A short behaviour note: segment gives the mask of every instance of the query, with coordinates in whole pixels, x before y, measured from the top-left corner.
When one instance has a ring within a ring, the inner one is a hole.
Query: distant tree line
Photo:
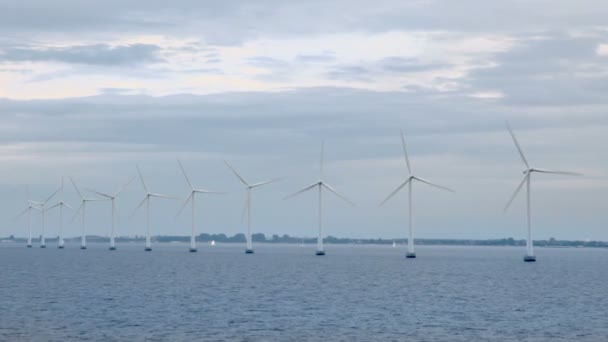
[[[466,239],[416,239],[416,244],[421,245],[442,245],[465,246],[525,246],[525,239],[517,240],[510,238],[504,238],[502,239],[488,239],[484,240]],[[251,234],[254,242],[271,243],[309,244],[316,243],[316,237],[293,237],[286,234],[280,235],[275,234],[270,236],[260,233]],[[535,246],[546,247],[595,247],[608,248],[608,242],[596,241],[558,240],[553,237],[548,240],[534,240]],[[394,243],[401,244],[407,244],[407,239],[364,239],[342,238],[329,236],[324,239],[325,243],[334,244],[371,244],[386,245]],[[197,241],[205,242],[215,241],[219,243],[246,243],[246,238],[245,234],[241,233],[231,236],[224,234],[210,234],[204,233],[197,236]],[[190,236],[156,236],[152,238],[158,242],[189,242]],[[145,236],[137,236],[133,237],[120,237],[116,238],[117,242],[142,241]],[[87,240],[91,242],[107,242],[109,238],[98,236],[87,236]],[[17,238],[11,236],[9,237],[0,239],[6,241],[21,242],[25,243],[26,238]],[[47,238],[47,242],[54,242],[58,238]],[[78,237],[65,239],[67,241],[81,239]]]

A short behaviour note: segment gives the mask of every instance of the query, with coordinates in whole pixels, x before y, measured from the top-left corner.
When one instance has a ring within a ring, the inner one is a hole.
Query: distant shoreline
[[[417,245],[469,246],[525,246],[525,239],[516,240],[512,238],[492,239],[427,239],[421,238],[416,240]],[[560,240],[552,238],[548,240],[534,240],[534,245],[538,247],[569,248],[585,247],[598,248],[608,248],[608,242],[602,241]],[[402,246],[407,243],[407,239],[402,238],[394,239],[367,239],[341,238],[330,236],[324,238],[324,242],[330,244],[391,245],[395,243]],[[252,234],[252,239],[254,243],[312,244],[316,242],[316,238],[306,237],[294,237],[287,235],[277,235],[267,236],[261,233]],[[197,236],[197,241],[202,243],[214,241],[218,243],[246,243],[245,234],[237,234],[233,236],[228,236],[224,234],[201,234]],[[153,241],[166,243],[173,242],[189,242],[190,236],[163,236],[153,236]],[[27,243],[27,238],[9,236],[11,237],[0,238],[0,242],[7,243]],[[135,236],[133,237],[117,237],[115,242],[144,242],[144,236]],[[86,241],[97,243],[108,243],[108,237],[89,235]],[[81,237],[63,238],[67,242],[79,242]],[[57,241],[57,237],[47,237],[45,241],[52,243]],[[34,240],[38,240],[38,236]]]

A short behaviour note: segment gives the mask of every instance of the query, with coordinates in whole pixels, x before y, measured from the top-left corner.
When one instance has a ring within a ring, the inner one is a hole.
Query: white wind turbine
[[[190,241],[190,252],[197,252],[196,244],[195,219],[195,198],[197,193],[204,194],[221,194],[221,192],[211,191],[203,189],[198,189],[194,188],[188,177],[184,167],[179,159],[177,161],[183,174],[186,181],[191,190],[188,197],[185,200],[179,211],[176,216],[179,216],[189,202],[191,203],[192,217],[192,221]]]
[[[404,187],[408,185],[408,209],[409,213],[408,224],[409,229],[408,236],[408,244],[406,258],[416,258],[414,246],[413,218],[412,203],[412,191],[414,180],[449,192],[454,192],[454,191],[446,187],[432,183],[429,181],[416,176],[414,176],[409,159],[404,135],[402,130],[401,132],[400,132],[405,161],[408,171],[408,178],[400,185],[381,202],[380,205],[384,204]]]
[[[63,208],[64,206],[69,208],[73,210],[73,207],[63,201],[64,179],[64,177],[62,177],[61,184],[60,193],[61,191],[60,201],[47,209],[45,211],[49,211],[57,207],[59,208],[60,220],[59,228],[58,243],[58,248],[63,250],[64,246],[63,233]]]
[[[524,185],[526,185],[526,198],[527,220],[526,254],[524,257],[524,262],[535,262],[536,258],[534,254],[531,223],[531,179],[532,173],[542,173],[555,174],[579,176],[581,175],[580,173],[548,170],[544,169],[532,168],[525,157],[521,148],[508,122],[505,123],[521,158],[526,168],[523,172],[524,177],[509,200],[504,210],[506,211],[510,206]]]
[[[60,188],[59,188],[54,192],[42,202],[30,201],[30,202],[39,206],[39,210],[41,211],[42,223],[42,230],[40,238],[40,248],[46,248],[45,235],[45,226],[46,210],[46,206],[49,201],[62,189]]]
[[[81,215],[82,223],[81,240],[81,244],[80,249],[86,249],[86,203],[96,201],[104,201],[104,199],[94,198],[85,198],[80,191],[72,177],[69,178],[79,196],[81,199],[81,203],[73,217],[72,222],[78,215],[82,210],[82,217]]]
[[[353,206],[355,204],[342,195],[337,192],[334,188],[324,181],[324,172],[323,168],[324,164],[324,144],[323,140],[321,146],[320,169],[320,179],[316,182],[284,198],[285,199],[291,198],[302,193],[314,188],[318,188],[318,231],[317,246],[316,255],[321,256],[325,254],[323,243],[323,232],[322,209],[322,190],[325,189],[331,192],[341,199]]]
[[[253,189],[280,180],[280,178],[277,178],[261,182],[250,184],[226,161],[224,161],[226,165],[230,168],[237,178],[245,185],[246,191],[245,207],[247,218],[247,224],[246,249],[245,254],[253,254],[254,252],[252,244],[251,225],[251,193]]]
[[[32,247],[32,237],[31,216],[31,212],[32,210],[36,210],[40,211],[41,209],[38,207],[33,204],[35,203],[30,200],[28,200],[28,204],[27,208],[17,215],[17,219],[18,218],[26,214],[27,214],[27,222],[28,232],[27,247],[30,248]]]
[[[144,198],[134,211],[133,216],[139,208],[146,204],[146,234],[145,251],[152,251],[151,245],[150,224],[150,199],[153,197],[173,199],[177,199],[176,198],[161,194],[149,192],[139,168],[136,164],[137,171],[141,182],[146,193]]]
[[[117,210],[116,203],[117,196],[124,191],[127,187],[127,186],[137,177],[133,176],[117,191],[113,193],[109,194],[93,190],[94,189],[86,189],[99,195],[104,197],[110,201],[111,201],[111,217],[112,221],[111,224],[110,241],[110,245],[109,250],[116,250],[115,239],[115,232],[116,214]]]

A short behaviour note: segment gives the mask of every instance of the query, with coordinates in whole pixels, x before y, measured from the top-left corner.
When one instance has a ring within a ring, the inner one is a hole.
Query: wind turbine
[[[179,216],[189,202],[191,202],[192,217],[192,221],[190,241],[190,252],[197,252],[196,244],[195,231],[195,198],[197,193],[206,194],[219,194],[222,192],[211,191],[203,189],[198,189],[194,188],[188,177],[184,167],[179,159],[176,159],[187,183],[191,190],[188,196],[182,205],[176,216]]]
[[[245,185],[246,189],[246,193],[245,208],[247,216],[247,231],[246,254],[253,254],[254,252],[252,244],[251,227],[251,193],[253,189],[277,181],[281,179],[277,178],[261,182],[250,184],[226,161],[224,161],[226,165],[230,168],[237,178]]]
[[[400,185],[380,203],[381,207],[384,204],[395,195],[403,188],[407,185],[408,187],[408,208],[409,214],[408,223],[409,231],[406,258],[416,258],[416,255],[414,247],[413,216],[412,203],[412,192],[413,184],[415,181],[429,185],[446,191],[455,192],[448,188],[431,182],[416,176],[413,174],[407,151],[407,148],[403,131],[400,132],[405,161],[408,171],[408,176],[404,182]]]
[[[60,192],[61,192],[61,194],[60,201],[47,209],[45,210],[49,211],[57,207],[59,207],[60,219],[59,234],[58,239],[58,248],[63,250],[64,246],[63,233],[63,206],[68,207],[68,208],[73,210],[73,207],[63,201],[64,179],[62,176]]]
[[[173,199],[176,198],[168,196],[163,194],[153,193],[149,192],[139,168],[137,164],[136,166],[139,177],[146,193],[144,198],[135,210],[133,214],[135,214],[139,208],[146,204],[146,240],[145,251],[152,251],[151,245],[150,226],[150,216],[149,218],[150,210],[150,199],[153,197]]]
[[[316,255],[321,256],[325,255],[323,243],[323,237],[322,204],[322,196],[323,188],[333,193],[339,198],[353,206],[355,204],[344,196],[338,193],[334,188],[324,181],[324,172],[323,168],[324,164],[324,142],[323,140],[321,146],[320,169],[320,179],[316,182],[284,198],[284,199],[288,199],[296,196],[311,189],[318,188],[318,231],[317,244]]]
[[[32,247],[32,237],[31,216],[31,211],[34,210],[41,210],[39,207],[35,206],[33,202],[29,200],[28,199],[28,204],[27,208],[17,215],[17,219],[18,218],[26,214],[27,214],[27,222],[28,232],[27,247],[30,248]]]
[[[509,200],[504,210],[506,211],[510,206],[524,185],[526,185],[526,198],[527,220],[526,254],[524,257],[524,262],[535,262],[536,258],[534,254],[533,246],[531,222],[531,179],[532,173],[542,173],[555,174],[579,176],[581,175],[580,173],[560,171],[556,171],[534,168],[530,166],[508,122],[505,123],[519,154],[526,168],[523,172],[524,177]]]
[[[116,199],[119,194],[124,191],[127,187],[127,186],[137,177],[133,176],[117,191],[113,193],[109,194],[97,191],[91,189],[87,189],[87,190],[95,193],[102,196],[111,201],[111,217],[112,219],[110,237],[110,245],[109,250],[116,250],[115,239],[115,224],[116,220],[115,218],[117,210],[116,203]]]
[[[103,199],[93,198],[85,198],[80,191],[72,177],[69,178],[79,196],[81,199],[81,204],[74,215],[72,219],[73,221],[82,210],[82,218],[81,216],[82,221],[81,244],[80,249],[86,249],[86,203],[96,201],[103,201]]]
[[[30,201],[30,202],[34,204],[39,205],[39,210],[41,211],[42,221],[42,230],[40,238],[40,248],[46,248],[45,235],[45,227],[46,207],[47,203],[62,189],[60,188],[59,188],[54,192],[42,202]]]

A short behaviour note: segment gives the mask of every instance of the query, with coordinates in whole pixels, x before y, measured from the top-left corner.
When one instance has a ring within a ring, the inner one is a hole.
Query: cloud
[[[156,62],[161,62],[162,60],[159,54],[162,49],[158,46],[147,44],[139,44],[112,46],[105,44],[95,44],[91,45],[78,45],[63,47],[11,47],[2,49],[0,53],[0,61],[11,62],[56,62],[72,64],[81,64],[101,66],[130,66],[147,63]]]
[[[495,57],[495,66],[474,70],[467,77],[469,85],[479,91],[494,89],[505,94],[502,102],[517,105],[558,106],[577,106],[608,102],[604,95],[608,85],[608,64],[596,53],[598,42],[605,35],[575,36],[557,32],[552,32],[535,36],[520,37],[518,44],[511,50],[499,53]]]
[[[343,65],[337,66],[331,68],[326,74],[327,78],[334,80],[353,81],[372,82],[371,74],[370,70],[362,66],[352,65]]]
[[[325,53],[327,54],[307,55],[308,54],[300,55],[300,54],[296,56],[295,61],[299,63],[328,63],[332,62],[336,60],[336,57],[331,53]]]

